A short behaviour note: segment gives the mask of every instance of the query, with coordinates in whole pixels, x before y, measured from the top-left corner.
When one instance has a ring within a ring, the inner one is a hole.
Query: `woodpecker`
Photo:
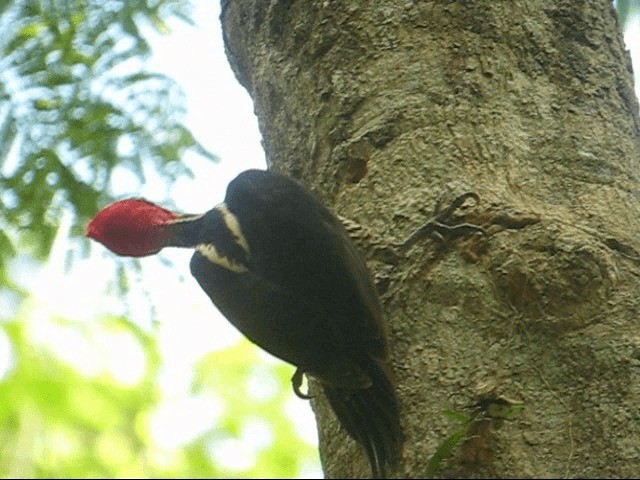
[[[137,257],[152,255],[167,247],[195,248],[190,264],[191,273],[222,314],[253,343],[296,367],[292,382],[295,393],[304,398],[300,390],[303,375],[312,376],[318,381],[337,418],[348,434],[364,448],[374,477],[384,477],[387,468],[395,465],[401,454],[403,438],[389,354],[386,326],[377,292],[370,275],[343,225],[313,193],[298,181],[270,171],[246,170],[228,184],[224,202],[201,215],[178,214],[142,199],[129,199],[116,202],[101,210],[88,224],[86,234],[118,255]]]

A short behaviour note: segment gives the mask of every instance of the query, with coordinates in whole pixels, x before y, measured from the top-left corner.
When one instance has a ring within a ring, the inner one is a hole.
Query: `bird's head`
[[[163,227],[175,221],[180,216],[168,210],[142,199],[126,199],[111,204],[99,211],[86,227],[86,236],[99,242],[113,252],[121,256],[142,257],[158,253],[166,244],[168,233]]]

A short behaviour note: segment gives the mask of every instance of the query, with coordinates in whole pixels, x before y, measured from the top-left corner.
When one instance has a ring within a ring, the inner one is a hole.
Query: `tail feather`
[[[351,437],[361,444],[367,454],[374,478],[385,478],[386,468],[395,465],[399,459],[402,447],[403,437],[399,420],[398,404],[388,367],[381,362],[368,360],[366,371],[373,383],[369,388],[357,390],[351,390],[324,384],[324,391],[330,404],[338,419]]]

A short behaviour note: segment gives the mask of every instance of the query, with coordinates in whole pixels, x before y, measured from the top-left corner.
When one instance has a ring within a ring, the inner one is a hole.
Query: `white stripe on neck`
[[[243,233],[237,218],[227,207],[226,203],[222,203],[213,208],[219,211],[222,215],[223,220],[225,224],[229,230],[233,235],[235,239],[237,244],[243,249],[248,256],[250,252],[249,246]]]
[[[196,246],[195,250],[198,252],[208,260],[215,264],[220,266],[230,271],[238,273],[243,273],[248,271],[247,267],[241,263],[237,263],[225,256],[220,255],[216,248],[213,244],[201,244]]]

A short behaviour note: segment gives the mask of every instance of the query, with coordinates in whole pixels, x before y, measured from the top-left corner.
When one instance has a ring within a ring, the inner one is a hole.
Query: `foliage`
[[[165,20],[176,16],[188,21],[188,3],[178,0],[161,0],[150,2],[143,0],[53,0],[46,2],[31,0],[5,0],[0,5],[0,162],[0,228],[16,234],[0,236],[4,254],[12,251],[10,241],[40,258],[45,258],[51,246],[62,211],[70,209],[77,216],[71,235],[82,235],[82,224],[103,205],[112,199],[108,186],[116,168],[128,169],[143,181],[145,165],[150,164],[170,179],[189,172],[180,160],[185,151],[192,150],[212,158],[179,121],[184,112],[182,92],[173,81],[162,75],[144,72],[142,61],[149,55],[149,47],[141,32],[141,26],[151,26],[162,32],[169,30]]]
[[[524,407],[524,403],[500,397],[495,398],[487,397],[480,402],[474,409],[473,414],[452,410],[446,410],[442,412],[448,419],[457,423],[459,427],[440,444],[428,461],[425,477],[435,477],[440,471],[443,464],[447,459],[451,458],[456,447],[466,447],[468,451],[478,451],[486,449],[487,439],[492,429],[499,426],[502,420],[513,420],[520,414]]]
[[[197,367],[197,378],[187,381],[187,396],[167,393],[162,386],[163,371],[171,367],[158,346],[157,332],[140,327],[125,318],[114,314],[94,319],[66,319],[37,306],[38,299],[15,280],[15,270],[34,270],[49,254],[62,217],[72,212],[71,236],[81,236],[87,219],[115,195],[110,188],[114,177],[126,169],[142,184],[149,169],[157,170],[168,183],[189,172],[181,160],[189,150],[215,161],[181,122],[184,112],[183,92],[170,78],[143,70],[150,50],[142,32],[149,28],[167,34],[169,20],[176,17],[190,23],[187,0],[0,0],[0,475],[4,477],[151,477],[292,476],[299,473],[302,462],[318,454],[313,447],[301,442],[284,407],[290,396],[290,368],[283,364],[257,366],[257,350],[245,343],[206,357]],[[248,459],[239,467],[231,467],[219,460],[226,445],[242,445]],[[274,384],[270,396],[255,396],[249,386],[257,369]],[[242,440],[256,428],[266,433],[261,444],[248,447]],[[189,410],[193,406],[218,408],[218,416]],[[192,428],[184,434],[184,423]]]
[[[640,14],[640,3],[636,0],[614,0],[614,5],[618,13],[623,30],[628,26],[632,18]]]
[[[473,420],[470,416],[464,413],[448,410],[442,413],[462,426],[446,438],[438,447],[434,453],[430,458],[426,468],[425,477],[429,478],[434,477],[440,470],[443,461],[450,458],[455,447],[458,446],[468,433],[470,427]]]
[[[300,470],[301,462],[315,454],[313,448],[296,440],[293,423],[283,408],[290,372],[285,365],[262,366],[261,374],[274,382],[272,394],[260,397],[252,393],[248,380],[257,361],[257,350],[245,342],[204,359],[198,369],[200,379],[194,383],[192,399],[214,398],[219,400],[221,414],[212,425],[206,424],[178,445],[165,446],[154,434],[154,419],[163,409],[162,395],[158,388],[157,377],[163,363],[153,337],[122,318],[102,318],[98,328],[57,319],[49,331],[54,337],[75,336],[77,351],[82,343],[89,349],[98,349],[108,335],[117,336],[144,352],[144,369],[141,378],[131,385],[124,384],[104,365],[87,366],[92,360],[86,357],[84,366],[74,364],[72,357],[62,360],[54,343],[30,339],[29,330],[37,325],[26,317],[35,313],[27,308],[20,317],[3,327],[13,348],[13,367],[0,383],[0,475],[5,478],[46,477],[106,478],[125,477],[248,477],[295,476]],[[230,440],[236,443],[253,421],[263,426],[269,437],[253,450],[240,452],[248,457],[244,468],[231,469],[217,464],[215,451]],[[180,419],[184,414],[173,408],[170,414]],[[180,436],[178,428],[163,434]],[[111,351],[112,360],[124,353]],[[186,414],[198,415],[197,410]],[[197,423],[198,417],[189,420]]]
[[[241,437],[249,422],[256,419],[269,423],[270,440],[258,448],[254,466],[243,471],[220,470],[223,479],[239,474],[244,477],[268,478],[273,476],[288,478],[296,477],[303,468],[305,461],[317,456],[317,450],[308,444],[300,441],[296,432],[296,418],[288,413],[286,409],[287,401],[302,402],[304,401],[292,396],[291,383],[292,367],[281,362],[266,364],[259,359],[257,348],[246,341],[224,350],[213,352],[201,361],[196,376],[197,392],[215,391],[227,400],[222,421],[222,429],[214,433],[211,439],[218,442]]]
[[[2,440],[0,451],[0,475],[10,478],[39,477],[107,477],[143,474],[144,466],[141,462],[145,445],[136,432],[136,418],[140,411],[151,407],[158,393],[152,394],[152,372],[157,369],[158,359],[153,343],[148,336],[126,324],[123,319],[112,319],[105,323],[111,331],[119,330],[128,334],[137,333],[137,340],[143,345],[148,366],[146,375],[137,388],[121,387],[113,378],[101,371],[96,372],[95,378],[88,378],[71,365],[60,360],[48,345],[34,345],[28,334],[29,321],[23,317],[6,324],[4,329],[13,348],[12,362],[14,366],[0,384],[0,433]],[[75,330],[83,341],[89,342],[89,330],[82,331]],[[60,320],[58,326],[60,330],[73,331],[73,327]]]

